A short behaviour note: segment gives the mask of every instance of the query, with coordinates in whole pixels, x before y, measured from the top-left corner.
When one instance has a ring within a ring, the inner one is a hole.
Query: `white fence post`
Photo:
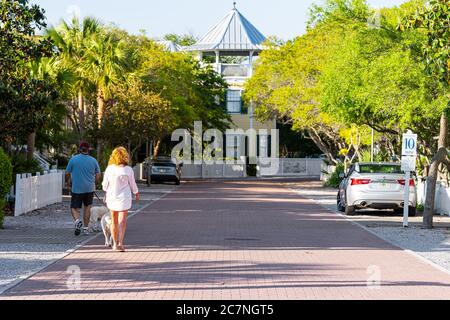
[[[46,172],[42,175],[38,172],[35,177],[30,174],[16,175],[16,185],[15,208],[14,215],[19,216],[25,213],[56,203],[62,202],[63,172],[59,172],[56,170],[51,170],[50,172]]]

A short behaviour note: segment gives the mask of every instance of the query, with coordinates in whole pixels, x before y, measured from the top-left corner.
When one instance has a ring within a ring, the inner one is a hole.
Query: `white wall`
[[[259,169],[258,176],[263,176],[296,177],[296,176],[303,177],[321,177],[323,161],[322,159],[300,158],[262,158],[258,166]]]

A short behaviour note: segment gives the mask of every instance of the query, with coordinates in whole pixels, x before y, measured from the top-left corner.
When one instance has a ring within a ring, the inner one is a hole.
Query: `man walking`
[[[71,190],[71,213],[75,222],[75,235],[79,236],[83,227],[83,235],[89,235],[88,228],[90,218],[90,210],[93,202],[94,192],[96,188],[96,184],[101,178],[100,168],[97,160],[89,155],[89,151],[90,147],[88,143],[82,142],[79,146],[79,153],[71,158],[66,169],[66,180],[72,185]],[[83,205],[83,223],[80,219],[80,212]]]

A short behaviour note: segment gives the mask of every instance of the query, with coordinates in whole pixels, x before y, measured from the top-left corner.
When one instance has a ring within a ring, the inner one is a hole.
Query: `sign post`
[[[405,179],[404,177],[405,185],[404,202],[403,223],[403,227],[408,228],[409,204],[411,172],[415,171],[416,167],[417,145],[417,134],[413,134],[410,129],[407,133],[403,135],[402,144],[402,151],[401,168],[405,173]]]

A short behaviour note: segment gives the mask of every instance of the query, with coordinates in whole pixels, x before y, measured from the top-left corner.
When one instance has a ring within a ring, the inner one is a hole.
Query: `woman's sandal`
[[[124,246],[118,246],[118,251],[121,252],[125,252],[125,250]]]

